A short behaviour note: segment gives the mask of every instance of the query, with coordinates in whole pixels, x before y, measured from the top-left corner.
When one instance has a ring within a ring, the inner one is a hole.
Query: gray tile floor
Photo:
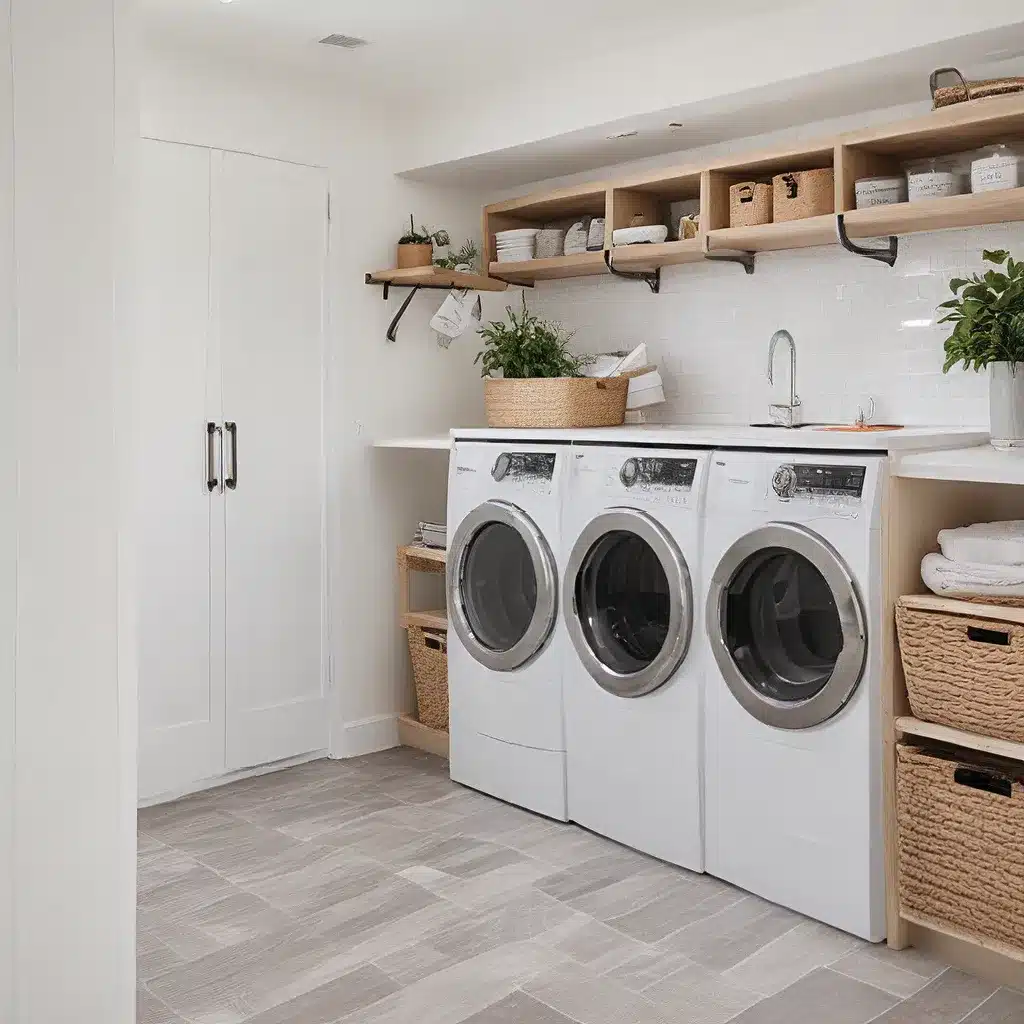
[[[556,824],[451,784],[444,762],[405,749],[345,762],[318,761],[139,813],[139,1024],[460,1024],[866,1024],[1007,1024],[1024,1021],[1024,996],[962,974],[913,951],[898,954],[867,944],[710,878],[678,870],[572,826]]]

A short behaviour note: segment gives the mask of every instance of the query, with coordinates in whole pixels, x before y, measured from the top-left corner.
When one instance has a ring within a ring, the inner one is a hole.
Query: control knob
[[[506,453],[502,453],[498,457],[492,469],[491,475],[495,481],[499,482],[503,480],[509,471],[511,463],[511,457]]]
[[[793,497],[796,492],[797,479],[794,467],[789,465],[783,465],[776,470],[773,478],[772,485],[775,492],[780,498],[788,499]]]
[[[619,476],[622,483],[625,487],[630,488],[635,484],[639,476],[639,465],[637,459],[631,457],[622,465]]]

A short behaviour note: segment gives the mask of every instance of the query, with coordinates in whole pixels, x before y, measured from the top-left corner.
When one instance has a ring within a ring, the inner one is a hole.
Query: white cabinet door
[[[237,487],[226,494],[226,630],[227,768],[231,770],[327,748],[328,735],[323,638],[324,471],[322,417],[323,352],[328,180],[325,171],[237,154],[213,154],[213,328],[220,342],[224,421],[237,424]]]
[[[139,652],[139,793],[143,799],[224,773],[224,675],[211,666],[211,516],[223,500],[206,489],[206,422],[219,420],[219,397],[210,386],[208,337],[211,156],[209,150],[144,140],[140,156],[138,401],[140,440],[138,543]]]

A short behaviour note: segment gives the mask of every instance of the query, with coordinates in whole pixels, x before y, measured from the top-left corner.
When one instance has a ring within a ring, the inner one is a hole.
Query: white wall
[[[766,378],[768,340],[777,328],[788,328],[798,343],[797,383],[807,421],[850,421],[869,395],[877,400],[876,423],[988,425],[987,374],[957,371],[942,375],[944,326],[938,324],[937,304],[949,297],[948,279],[981,269],[983,248],[1009,248],[1024,259],[1024,223],[901,237],[900,256],[895,268],[852,256],[836,246],[758,254],[755,274],[748,278],[738,266],[708,263],[663,269],[661,295],[652,295],[645,286],[603,276],[540,284],[527,296],[531,309],[577,330],[575,345],[585,351],[625,350],[643,341],[665,377],[667,402],[651,412],[650,419],[665,422],[735,423],[766,420],[770,391]],[[711,161],[729,153],[751,152],[906,116],[911,108],[899,108],[801,126],[777,133],[539,183],[517,193],[585,180],[605,180],[642,168]],[[780,358],[777,401],[788,393],[788,373]]]
[[[0,318],[3,322],[3,439],[0,510],[2,564],[0,678],[0,805],[4,810],[0,870],[6,887],[0,902],[0,1019],[18,1024],[84,1021],[129,1022],[134,1016],[134,724],[121,715],[135,700],[129,655],[119,663],[119,647],[130,653],[132,636],[118,628],[119,575],[118,530],[123,501],[117,416],[125,375],[114,368],[123,361],[129,336],[115,318],[115,288],[125,297],[116,273],[125,261],[127,207],[123,187],[138,129],[130,123],[134,86],[131,75],[130,3],[111,0],[8,0],[0,12],[4,72],[0,74],[0,182],[6,189],[0,224]],[[14,673],[9,638],[17,633]],[[16,591],[11,558],[17,544]]]
[[[385,329],[406,295],[399,289],[385,305],[380,289],[363,284],[365,272],[394,264],[393,246],[411,211],[419,222],[448,227],[454,239],[479,238],[482,195],[415,185],[394,178],[391,171],[399,128],[392,112],[357,96],[335,94],[337,86],[323,80],[277,79],[271,72],[225,67],[223,57],[206,57],[196,49],[185,55],[152,48],[147,52],[142,74],[142,134],[160,139],[242,151],[329,168],[333,211],[329,281],[332,324],[329,329],[327,416],[332,642],[335,681],[332,752],[342,756],[394,737],[394,714],[411,706],[404,636],[395,626],[395,546],[410,539],[416,520],[444,514],[445,463],[372,450],[373,438],[447,428],[452,422],[476,422],[482,418],[482,391],[472,362],[477,350],[475,338],[456,341],[449,351],[439,351],[426,324],[444,296],[439,292],[418,295],[402,323],[395,346],[385,341]],[[487,315],[501,313],[502,300],[488,297]]]

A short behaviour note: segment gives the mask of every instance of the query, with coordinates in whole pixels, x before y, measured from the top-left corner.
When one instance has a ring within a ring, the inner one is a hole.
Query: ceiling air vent
[[[368,41],[362,38],[340,34],[331,34],[320,40],[321,44],[347,49],[356,49],[368,45]]]

